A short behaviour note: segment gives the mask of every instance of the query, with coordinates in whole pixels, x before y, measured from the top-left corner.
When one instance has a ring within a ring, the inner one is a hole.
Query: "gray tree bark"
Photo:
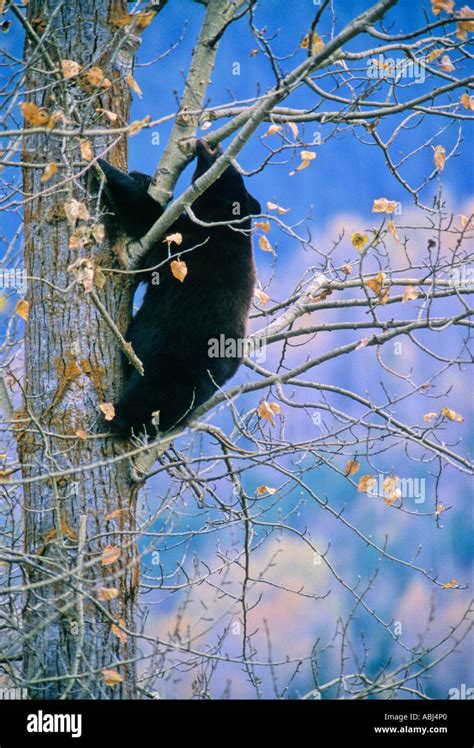
[[[120,348],[84,289],[77,285],[64,294],[74,277],[67,268],[80,257],[92,257],[101,267],[117,267],[117,247],[105,242],[77,250],[69,247],[71,228],[64,211],[64,203],[73,199],[87,203],[92,216],[97,207],[86,191],[91,178],[86,174],[67,180],[73,173],[82,172],[79,138],[40,133],[24,138],[23,162],[35,164],[58,163],[61,168],[52,181],[41,183],[42,169],[24,166],[25,216],[24,248],[30,310],[25,339],[25,377],[24,404],[17,436],[25,484],[25,548],[31,559],[24,609],[24,675],[30,698],[96,698],[119,699],[136,697],[135,640],[122,629],[133,632],[138,569],[134,537],[136,489],[131,485],[127,460],[110,463],[115,450],[112,439],[102,436],[99,403],[113,401],[121,385]],[[68,0],[58,7],[56,0],[30,0],[27,11],[25,100],[47,109],[48,114],[61,109],[68,118],[55,127],[76,129],[80,125],[108,128],[105,119],[96,113],[97,107],[118,113],[117,125],[129,123],[130,94],[126,78],[131,71],[135,37],[118,32],[112,21],[128,12],[126,0]],[[96,293],[123,333],[128,323],[132,290],[124,275],[108,274],[104,288]],[[63,59],[74,60],[84,67],[98,65],[113,85],[109,88],[88,88],[83,76],[65,81],[60,68]],[[106,156],[120,168],[127,168],[126,136]],[[103,565],[101,559],[105,546],[120,547],[120,556],[111,564]],[[114,138],[106,133],[90,143],[97,154],[112,143]],[[107,686],[102,669],[118,672],[117,685]],[[98,588],[112,588],[115,599],[106,600]],[[105,516],[117,510],[123,510],[110,519]],[[48,473],[48,479],[33,480]]]

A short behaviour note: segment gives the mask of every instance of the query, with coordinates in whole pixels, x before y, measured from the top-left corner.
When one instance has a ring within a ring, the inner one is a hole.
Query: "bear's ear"
[[[147,190],[152,178],[138,172],[132,172],[130,175],[112,166],[102,159],[98,159],[98,163],[106,178],[107,192],[110,197],[111,207],[121,228],[130,238],[137,239],[145,235],[151,227],[161,215],[164,209],[148,194]]]
[[[137,171],[130,171],[129,175],[144,191],[148,191],[149,186],[152,182],[152,177]]]

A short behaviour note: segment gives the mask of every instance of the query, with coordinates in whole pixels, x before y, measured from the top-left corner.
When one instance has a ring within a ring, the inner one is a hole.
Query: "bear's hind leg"
[[[179,380],[171,374],[167,375],[162,372],[159,379],[152,379],[140,376],[135,370],[131,374],[121,398],[115,406],[115,417],[110,423],[112,430],[124,435],[129,435],[133,431],[137,436],[145,429],[150,436],[155,436],[157,429],[162,433],[183,424],[192,411],[203,399],[196,400],[195,389],[191,382]],[[156,427],[152,423],[152,413],[156,413]]]

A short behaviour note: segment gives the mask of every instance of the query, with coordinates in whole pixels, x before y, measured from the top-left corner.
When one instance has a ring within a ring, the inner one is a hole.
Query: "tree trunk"
[[[31,562],[24,611],[24,675],[30,698],[99,698],[116,699],[136,697],[135,640],[122,629],[133,630],[138,565],[134,541],[135,491],[130,480],[127,459],[109,465],[115,449],[113,439],[102,436],[105,429],[98,403],[114,401],[122,383],[119,347],[104,321],[79,283],[64,293],[75,277],[67,268],[80,257],[92,257],[100,267],[117,267],[117,248],[106,242],[72,249],[69,240],[73,229],[64,212],[64,204],[73,199],[87,204],[92,219],[79,221],[79,225],[92,225],[98,201],[88,198],[87,187],[90,182],[80,152],[80,138],[45,132],[24,138],[24,164],[59,163],[60,169],[52,179],[41,183],[43,169],[24,166],[25,216],[25,261],[28,277],[29,320],[26,326],[24,404],[17,430],[19,449],[26,484],[24,500],[25,546]],[[80,125],[105,131],[90,142],[96,155],[118,138],[107,134],[108,120],[95,110],[101,108],[118,113],[117,125],[129,123],[130,94],[126,79],[131,72],[135,40],[110,21],[127,13],[126,0],[69,0],[58,7],[56,0],[30,0],[26,14],[30,25],[25,44],[25,60],[28,65],[25,100],[47,109],[48,114],[62,110],[67,118],[56,121],[55,128],[78,130]],[[132,288],[124,275],[106,273],[105,287],[97,292],[104,306],[123,332],[130,315]],[[110,88],[91,85],[85,73],[65,81],[60,68],[63,59],[76,61],[84,68],[97,65],[112,84]],[[120,168],[127,167],[126,136],[106,156]],[[101,564],[105,546],[120,547],[120,557],[112,564]],[[102,669],[116,670],[117,685],[106,686]],[[108,601],[98,588],[113,588]],[[119,509],[111,520],[105,517]]]

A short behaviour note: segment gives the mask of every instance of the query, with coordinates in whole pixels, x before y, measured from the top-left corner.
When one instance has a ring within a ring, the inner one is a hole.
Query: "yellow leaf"
[[[97,243],[101,243],[104,241],[105,235],[105,229],[104,224],[94,224],[91,228],[91,232],[93,236]]]
[[[354,459],[349,461],[348,461],[345,467],[345,472],[346,476],[350,476],[355,474],[359,471],[360,467],[360,463],[356,460]]]
[[[140,12],[132,16],[132,17],[135,22],[138,29],[142,30],[149,26],[151,22],[152,22],[156,15],[156,11],[152,10]]]
[[[289,176],[293,176],[298,172],[303,170],[309,167],[310,163],[311,162],[307,160],[302,162],[301,163],[296,169],[289,172]]]
[[[75,61],[67,59],[63,59],[61,62],[62,71],[65,79],[69,79],[77,76],[81,71],[81,65]]]
[[[106,281],[106,277],[103,272],[101,266],[95,266],[94,271],[93,282],[96,287],[100,289],[104,288]]]
[[[182,234],[178,232],[168,235],[164,238],[163,243],[167,243],[169,244],[174,243],[179,246],[182,243],[183,239]]]
[[[299,132],[297,124],[293,122],[287,122],[288,127],[291,129],[292,134],[295,140],[298,136]]]
[[[262,486],[257,487],[256,492],[258,495],[262,495],[267,494],[273,495],[278,490],[275,488],[271,488],[264,485],[260,485]]]
[[[23,320],[27,321],[29,314],[29,302],[21,298],[17,303],[15,307],[14,313],[21,317]]]
[[[102,85],[104,78],[104,74],[101,68],[96,66],[94,66],[87,70],[86,77],[89,84],[94,87],[97,87]]]
[[[75,433],[76,436],[80,439],[84,441],[87,440],[88,435],[86,431],[82,429],[77,429]]]
[[[120,558],[121,554],[121,549],[116,546],[108,545],[104,547],[101,558],[101,562],[102,566],[110,565],[116,562]]]
[[[467,40],[467,34],[474,31],[474,20],[469,21],[460,21],[457,26],[456,33],[457,38],[463,41]],[[474,17],[474,10],[466,5],[461,8],[457,13],[462,17]]]
[[[170,264],[171,273],[176,279],[183,283],[188,273],[188,269],[185,262],[177,260],[172,260]]]
[[[121,27],[129,25],[133,22],[133,15],[129,14],[124,14],[120,16],[115,16],[111,18],[111,23],[117,27]]]
[[[437,170],[440,171],[444,170],[446,159],[446,152],[444,146],[439,145],[434,148],[434,162]]]
[[[423,420],[426,422],[429,422],[437,417],[437,412],[428,412],[423,416]]]
[[[142,120],[136,120],[130,124],[129,129],[129,134],[134,135],[140,132],[148,123],[151,119],[151,115],[146,115]]]
[[[312,295],[311,298],[311,302],[314,303],[325,300],[328,296],[332,294],[332,290],[328,288],[322,290],[322,292],[316,295]]]
[[[61,529],[63,534],[68,538],[74,542],[77,542],[78,538],[77,532],[71,527],[70,527],[65,518],[61,518]]]
[[[280,125],[272,124],[263,136],[264,137],[266,137],[279,132],[282,130],[282,125]]]
[[[387,230],[389,231],[396,241],[399,241],[399,236],[397,232],[395,224],[393,220],[389,220],[386,225],[387,226]]]
[[[403,295],[402,299],[402,303],[405,303],[410,300],[415,300],[419,297],[420,291],[419,287],[411,286],[406,286]]]
[[[270,210],[275,210],[280,214],[284,214],[290,211],[290,209],[285,209],[276,204],[272,202],[267,202],[267,209]]]
[[[113,588],[99,587],[97,590],[97,599],[100,601],[109,601],[114,599],[119,596],[119,591],[117,588]]]
[[[387,286],[379,295],[379,303],[384,306],[387,302],[389,298],[390,294],[390,286]]]
[[[94,272],[95,270],[93,261],[89,258],[79,258],[67,268],[69,272],[74,272],[78,284],[82,285],[86,293],[90,293],[93,289],[94,283]]]
[[[354,232],[351,237],[351,241],[353,245],[357,251],[361,252],[367,243],[369,239],[367,234],[363,234],[360,232]]]
[[[82,225],[76,228],[76,230],[69,236],[69,249],[80,249],[90,243],[91,239],[90,227]],[[87,280],[87,292],[91,292],[92,288],[93,274],[91,268],[90,276]],[[86,282],[86,273],[83,274],[81,281],[86,289],[85,280]],[[91,283],[88,283],[90,279]]]
[[[376,479],[372,476],[368,475],[363,475],[359,480],[357,488],[358,492],[364,492],[366,493],[370,491],[375,487],[376,483]]]
[[[44,545],[48,544],[53,540],[55,540],[57,536],[57,532],[55,528],[54,528],[50,530],[44,535]]]
[[[455,67],[450,59],[448,55],[443,55],[441,58],[440,63],[440,67],[443,71],[450,72],[454,71]]]
[[[112,111],[101,108],[97,108],[96,111],[97,113],[102,114],[111,122],[113,123],[117,121],[118,117],[118,115]]]
[[[366,281],[366,284],[370,289],[374,291],[375,295],[379,295],[381,292],[386,275],[382,272],[379,272],[375,278],[372,278]]]
[[[317,33],[313,33],[312,46],[312,53],[313,55],[318,54],[324,49],[325,45],[324,43]]]
[[[434,49],[428,56],[426,61],[430,62],[436,59],[443,53],[443,49]]]
[[[41,126],[47,124],[49,118],[49,114],[47,109],[43,107],[39,107],[32,102],[20,102],[19,107],[21,110],[26,123],[35,126]]]
[[[474,111],[474,96],[470,96],[469,94],[465,93],[461,96],[461,102],[462,104],[467,110]]]
[[[118,518],[123,514],[129,512],[129,509],[125,507],[126,508],[117,509],[105,515],[104,519],[108,521]]]
[[[442,589],[450,589],[455,587],[458,586],[458,582],[456,579],[452,579],[452,580],[448,582],[441,585]]]
[[[137,31],[141,31],[151,24],[156,15],[156,11],[152,9],[152,10],[143,11],[139,13],[126,13],[120,16],[116,16],[111,19],[111,23],[115,26],[121,27],[122,26],[129,26],[133,23]]]
[[[87,221],[90,219],[90,215],[86,205],[83,203],[75,199],[73,199],[64,203],[64,209],[67,218],[70,224],[74,227],[78,220],[82,220]]]
[[[266,293],[258,289],[255,290],[255,295],[260,304],[265,305],[269,302],[270,298]]]
[[[47,182],[50,179],[57,173],[58,169],[58,164],[55,162],[51,162],[47,164],[40,181],[43,183]]]
[[[152,10],[148,10],[134,14],[124,14],[121,16],[116,16],[111,19],[112,24],[118,27],[122,27],[135,24],[136,29],[140,31],[146,28],[156,16],[156,11]]]
[[[128,641],[128,637],[127,633],[122,629],[125,628],[125,621],[122,619],[119,620],[119,625],[112,624],[111,629],[114,634],[122,643],[126,643]]]
[[[324,49],[324,44],[320,37],[316,32],[311,35],[309,32],[304,38],[300,44],[300,48],[304,49],[308,49],[311,41],[311,51],[313,55],[317,54]]]
[[[462,229],[473,230],[474,228],[474,221],[470,220],[467,216],[461,214],[460,219]]]
[[[114,686],[123,681],[123,676],[119,674],[116,670],[110,669],[103,669],[102,674],[104,681],[107,686]]]
[[[91,161],[93,157],[92,149],[91,148],[91,144],[89,140],[81,140],[80,143],[80,149],[82,158],[87,161]]]
[[[441,411],[441,415],[447,418],[452,421],[458,422],[460,423],[464,421],[464,417],[459,414],[455,411],[447,407],[443,407]]]
[[[142,97],[142,92],[140,88],[134,79],[133,76],[129,75],[126,80],[131,89],[140,97]]]
[[[263,233],[268,233],[270,230],[270,224],[268,221],[262,222],[264,221],[259,221],[255,223],[255,227],[260,229],[265,232]]]
[[[276,403],[270,403],[264,400],[260,404],[257,411],[258,415],[265,420],[269,421],[273,427],[275,425],[274,414],[280,413],[280,406]]]
[[[115,411],[114,407],[112,403],[106,403],[104,402],[99,404],[99,408],[104,415],[105,416],[105,420],[110,421],[115,417]]]
[[[383,482],[383,488],[386,495],[390,498],[398,498],[402,495],[398,487],[399,478],[396,476],[387,476]]]
[[[432,11],[434,15],[439,15],[443,11],[447,13],[453,13],[454,8],[455,4],[454,0],[431,0],[432,7]]]
[[[385,213],[390,214],[394,212],[397,206],[397,201],[391,201],[384,197],[373,200],[372,212],[381,212]]]
[[[303,161],[297,166],[295,170],[292,170],[288,175],[293,176],[298,172],[303,170],[309,167],[310,163],[316,158],[317,154],[313,152],[304,150],[300,152],[300,156]]]
[[[260,249],[273,253],[274,253],[273,247],[272,247],[267,238],[265,235],[261,235],[259,238],[258,244]]]
[[[47,128],[51,130],[52,129],[53,129],[57,122],[61,120],[64,122],[67,119],[62,111],[56,111],[51,114],[48,119]],[[66,123],[69,124],[69,122]]]
[[[300,44],[300,48],[304,49],[308,49],[309,48],[310,40],[310,33],[309,33],[305,35]]]

